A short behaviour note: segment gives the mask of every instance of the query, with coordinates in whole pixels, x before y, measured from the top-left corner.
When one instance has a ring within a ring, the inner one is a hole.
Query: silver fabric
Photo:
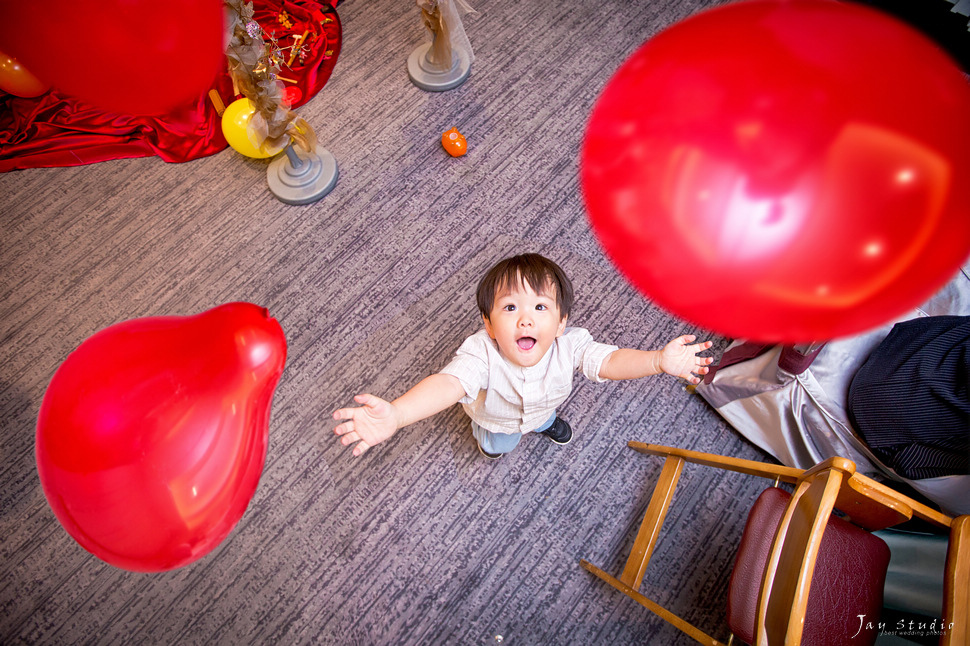
[[[852,427],[847,412],[848,389],[854,374],[873,350],[885,337],[896,322],[922,316],[953,315],[970,315],[970,262],[946,286],[926,303],[909,314],[866,333],[829,342],[822,349],[809,368],[797,376],[778,368],[781,347],[777,346],[758,357],[718,370],[711,384],[700,384],[696,391],[710,404],[741,434],[785,465],[806,468],[832,456],[842,456],[854,460],[860,473],[885,477],[907,483],[951,513],[960,514],[970,513],[970,476],[948,476],[913,481],[899,476],[872,454]],[[742,342],[735,341],[731,348]]]

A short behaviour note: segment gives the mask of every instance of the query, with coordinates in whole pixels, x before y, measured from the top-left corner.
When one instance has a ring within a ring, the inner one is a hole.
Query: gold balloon
[[[247,98],[241,98],[230,104],[224,112],[221,123],[224,136],[231,147],[238,152],[248,157],[260,159],[274,156],[283,150],[285,146],[277,147],[270,147],[265,144],[257,148],[250,139],[248,129],[250,120],[255,112],[255,105]]]
[[[0,52],[0,90],[24,98],[33,98],[45,93],[51,87],[39,79],[28,70],[15,58]]]

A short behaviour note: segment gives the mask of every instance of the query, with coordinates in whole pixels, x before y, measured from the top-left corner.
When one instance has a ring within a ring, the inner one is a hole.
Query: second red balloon
[[[665,310],[725,336],[776,342],[818,341],[855,333],[882,323],[922,302],[951,277],[970,253],[970,183],[958,181],[959,169],[970,167],[970,88],[955,63],[927,38],[893,18],[857,4],[815,0],[749,0],[704,11],[652,37],[614,74],[594,108],[582,148],[581,178],[590,221],[607,254],[630,281]]]
[[[286,359],[286,342],[280,325],[263,308],[247,303],[229,303],[194,316],[140,318],[113,325],[89,337],[64,361],[53,376],[42,401],[36,435],[37,466],[43,490],[58,520],[80,545],[109,564],[129,570],[150,572],[174,569],[197,560],[215,548],[240,520],[256,489],[266,456],[271,402]]]

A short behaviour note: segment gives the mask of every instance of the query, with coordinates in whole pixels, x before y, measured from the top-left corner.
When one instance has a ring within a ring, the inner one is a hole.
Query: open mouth
[[[530,337],[520,337],[516,342],[519,348],[524,351],[528,351],[532,349],[535,345],[537,339]]]

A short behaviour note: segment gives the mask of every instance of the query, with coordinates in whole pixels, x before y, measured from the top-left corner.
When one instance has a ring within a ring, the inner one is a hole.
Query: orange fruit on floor
[[[464,155],[467,151],[467,143],[465,138],[456,128],[452,128],[443,134],[441,139],[443,148],[452,156],[457,157]]]

